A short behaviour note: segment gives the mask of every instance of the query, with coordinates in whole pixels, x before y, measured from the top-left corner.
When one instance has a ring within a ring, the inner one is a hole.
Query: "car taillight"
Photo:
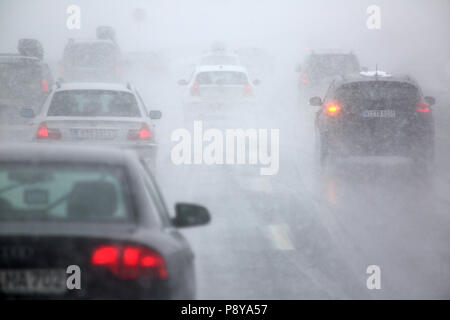
[[[198,96],[200,95],[199,86],[198,84],[194,84],[192,88],[191,89],[191,95],[194,96]]]
[[[151,133],[149,128],[147,124],[143,123],[140,129],[136,130],[137,129],[133,129],[128,132],[128,139],[131,140],[150,140],[151,138]]]
[[[244,87],[244,95],[247,96],[253,95],[252,94],[252,89],[250,85],[248,84],[247,83]]]
[[[340,112],[341,111],[341,107],[337,101],[333,101],[328,103],[325,105],[325,110],[328,115],[333,116],[338,115]]]
[[[49,89],[48,88],[48,84],[46,79],[43,79],[41,83],[42,91],[44,93],[48,93]]]
[[[60,68],[60,73],[61,75],[64,74],[65,70],[65,67],[61,65]]]
[[[38,129],[36,137],[38,139],[60,139],[61,137],[61,133],[59,129],[49,128],[47,127],[46,123],[41,123]]]
[[[308,79],[308,74],[304,73],[301,75],[302,79],[301,78],[302,83],[306,83],[304,84],[308,83],[307,77]]]
[[[115,66],[115,68],[114,69],[116,74],[120,74],[120,67],[119,66]]]
[[[416,104],[416,111],[420,112],[421,113],[428,113],[430,110],[430,106],[425,102],[421,100]]]
[[[91,264],[95,266],[100,266],[108,268],[115,276],[124,279],[133,279],[147,276],[159,279],[167,279],[167,271],[164,260],[160,254],[150,249],[139,246],[104,245],[96,248],[93,253],[91,259]]]

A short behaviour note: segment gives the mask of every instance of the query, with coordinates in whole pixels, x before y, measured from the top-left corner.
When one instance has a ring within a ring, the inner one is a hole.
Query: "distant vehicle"
[[[375,73],[347,77],[343,79],[333,81],[328,90],[323,101],[320,97],[311,98],[310,105],[322,107],[317,113],[316,122],[317,135],[316,140],[322,165],[336,158],[350,156],[399,156],[412,158],[416,164],[422,166],[425,172],[432,163],[434,152],[434,123],[431,105],[435,105],[435,99],[431,97],[424,97],[421,89],[416,81],[407,76],[395,76],[384,73],[379,74]]]
[[[136,149],[151,159],[155,159],[158,147],[154,120],[161,118],[161,112],[155,110],[151,111],[147,109],[137,90],[130,85],[102,83],[58,83],[44,104],[40,114],[34,119],[34,134],[33,141],[41,143],[64,144],[92,144],[109,145]]]
[[[351,53],[332,52],[326,51],[327,52],[312,53],[308,55],[302,64],[298,66],[296,70],[300,75],[298,86],[301,93],[307,96],[318,95],[322,95],[328,87],[332,80],[338,76],[343,76],[360,73],[361,69],[358,59],[355,54]]]
[[[136,73],[149,72],[158,72],[166,70],[167,66],[165,61],[161,55],[155,52],[147,51],[149,52],[131,52],[126,54],[126,58],[127,66],[130,70],[130,72]]]
[[[259,80],[250,81],[249,76],[245,68],[240,66],[220,65],[214,66],[203,66],[196,69],[189,81],[181,80],[177,83],[188,88],[187,96],[191,102],[205,102],[242,101],[254,98],[254,86],[259,84]]]
[[[242,64],[241,63],[238,55],[232,53],[222,52],[212,52],[202,56],[200,59],[199,66],[211,66],[220,65],[239,66]]]
[[[43,52],[42,47],[37,40],[29,39],[23,39],[19,41],[19,50],[23,54],[0,54],[0,140],[19,141],[25,141],[29,139],[30,129],[29,120],[21,116],[25,109],[30,110],[34,113],[38,113],[54,82],[52,73],[48,65],[36,56],[43,57]]]
[[[0,299],[194,299],[196,289],[194,257],[191,247],[177,228],[205,225],[211,220],[207,209],[197,205],[181,203],[176,204],[174,218],[167,208],[156,183],[143,161],[133,152],[105,148],[3,145],[0,148],[0,275]],[[81,286],[79,290],[69,290],[67,283],[69,266],[77,266]]]
[[[70,39],[64,50],[63,56],[60,67],[61,76],[65,81],[78,82],[122,82],[122,57],[120,49],[115,42],[108,39],[84,40],[78,40]]]
[[[249,73],[253,75],[260,77],[269,77],[273,74],[275,66],[273,57],[263,49],[259,48],[251,47],[247,47],[245,48],[241,48],[237,50],[237,54],[239,57],[241,64],[246,67]]]

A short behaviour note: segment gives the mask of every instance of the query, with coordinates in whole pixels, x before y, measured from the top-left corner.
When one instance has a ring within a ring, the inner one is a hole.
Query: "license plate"
[[[22,270],[14,269],[9,269],[7,270],[0,270],[0,292],[6,294],[63,294],[67,289],[67,276],[64,269],[26,269]]]
[[[368,118],[394,118],[396,117],[396,113],[395,110],[367,110],[363,111],[363,117]]]
[[[77,139],[88,140],[111,140],[115,139],[116,135],[116,131],[114,130],[89,129],[71,129],[71,133],[73,137]]]

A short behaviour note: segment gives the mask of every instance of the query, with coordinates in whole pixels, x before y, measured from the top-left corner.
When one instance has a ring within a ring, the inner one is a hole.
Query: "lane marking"
[[[278,225],[270,225],[269,228],[275,244],[278,249],[284,251],[295,250],[295,248],[293,244],[290,236],[289,229],[286,224],[282,224]]]

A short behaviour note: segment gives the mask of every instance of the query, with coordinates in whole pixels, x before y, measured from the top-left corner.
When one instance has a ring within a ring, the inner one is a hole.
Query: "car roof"
[[[245,67],[233,65],[213,65],[209,66],[200,66],[196,68],[196,72],[198,73],[203,72],[225,71],[231,71],[247,73],[247,71]]]
[[[0,53],[0,63],[33,63],[40,64],[41,60],[35,57],[30,56],[26,56],[18,54],[17,54]]]
[[[360,72],[362,73],[337,77],[334,83],[336,87],[351,83],[360,82],[386,81],[391,82],[401,82],[408,83],[417,87],[419,86],[415,79],[409,75],[399,74],[388,74],[384,72],[377,76],[373,74],[365,72]]]
[[[57,85],[56,91],[79,90],[102,90],[119,91],[132,93],[133,92],[130,85],[126,84],[118,83],[114,83],[92,82],[63,82],[59,84],[59,88]]]
[[[111,45],[117,46],[112,40],[104,39],[72,39],[74,38],[70,39],[69,38],[68,45],[77,44],[87,44],[102,43],[113,44]]]
[[[38,162],[69,162],[67,163],[83,162],[102,163],[114,165],[123,165],[134,158],[138,157],[135,152],[111,147],[97,146],[76,146],[46,145],[29,143],[25,144],[7,144],[0,145],[0,161],[29,162],[27,161]]]

